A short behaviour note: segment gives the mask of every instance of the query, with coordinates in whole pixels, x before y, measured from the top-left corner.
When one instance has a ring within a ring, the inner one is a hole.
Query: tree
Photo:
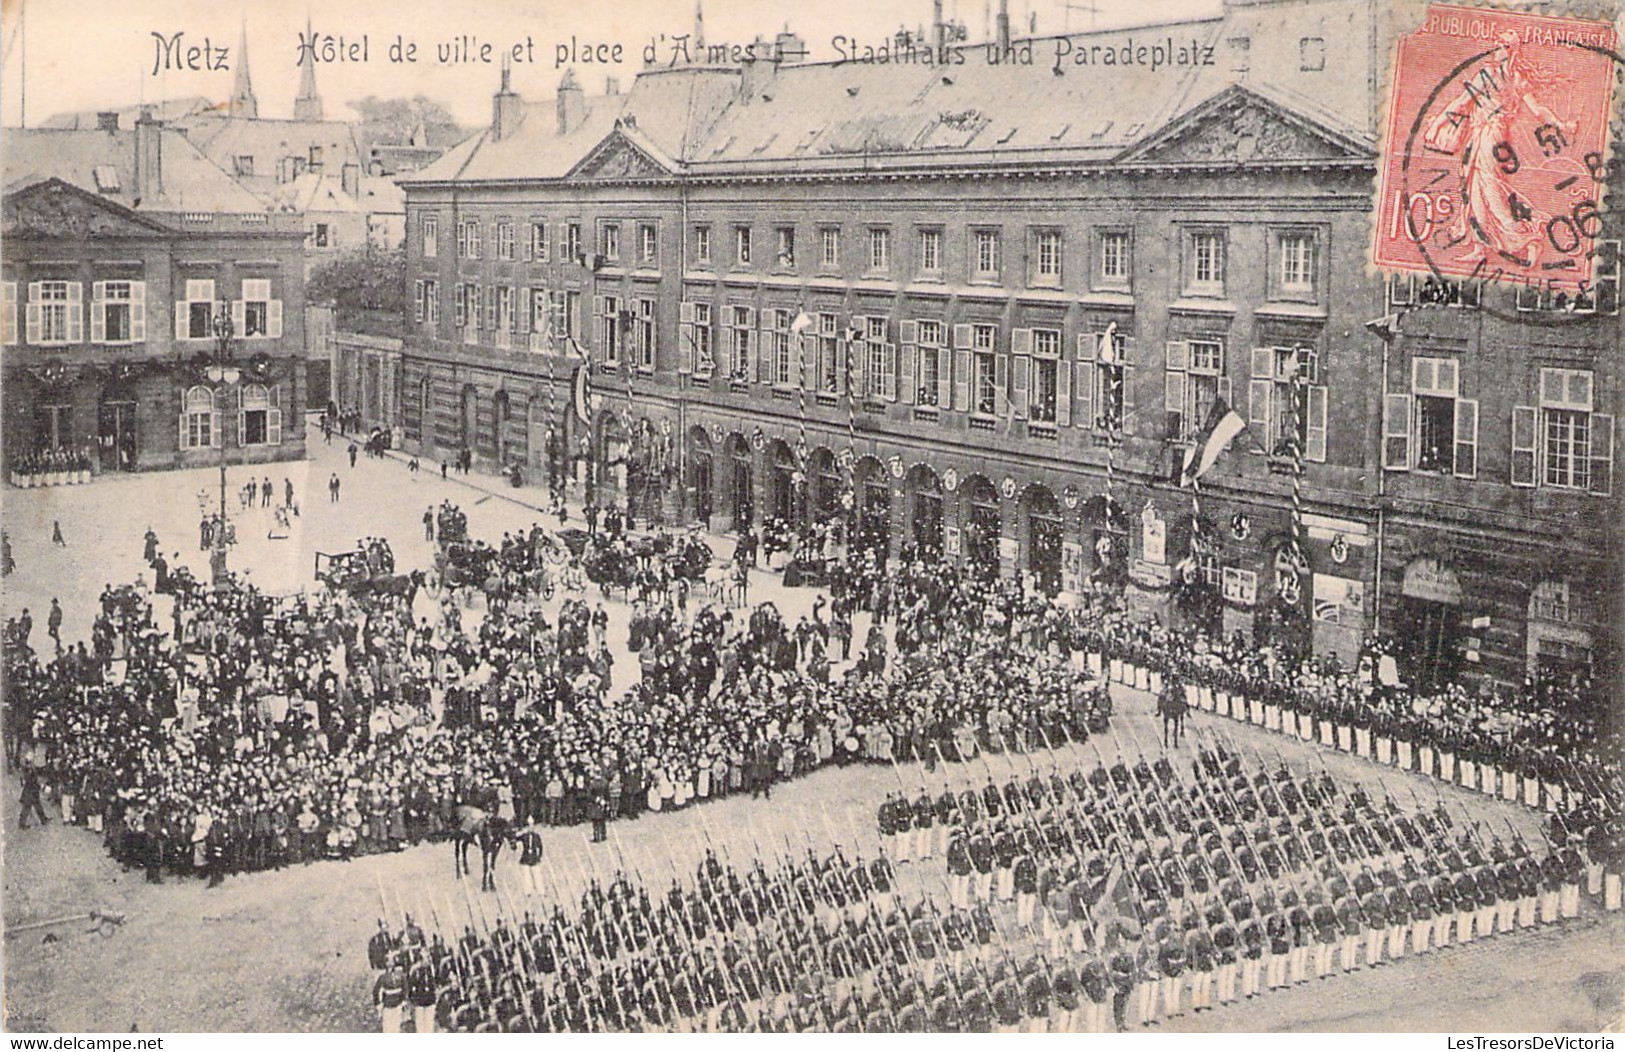
[[[346,252],[318,266],[307,283],[306,297],[309,304],[334,308],[341,327],[388,333],[398,330],[403,320],[406,307],[405,284],[405,258],[403,250],[382,250],[369,247]]]
[[[466,138],[468,133],[442,104],[419,94],[410,99],[396,98],[382,99],[371,95],[349,104],[361,118],[361,136],[369,143],[404,145],[421,125],[427,140],[419,144],[445,150]]]

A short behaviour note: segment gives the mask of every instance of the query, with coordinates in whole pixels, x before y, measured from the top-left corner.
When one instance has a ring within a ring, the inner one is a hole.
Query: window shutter
[[[497,306],[498,302],[498,287],[494,285],[485,286],[484,294],[485,308],[485,327],[495,333],[498,328]]]
[[[802,388],[809,393],[816,393],[819,388],[819,368],[820,346],[817,337],[811,334],[816,332],[816,324],[795,337],[800,362]]]
[[[605,297],[600,295],[594,295],[592,301],[592,315],[594,319],[594,344],[601,354],[606,351],[608,334],[607,330]]]
[[[100,344],[106,341],[106,319],[104,310],[105,290],[105,282],[94,282],[92,286],[91,319],[91,342]]]
[[[137,343],[144,342],[145,336],[146,312],[145,282],[131,282],[130,328],[130,340]]]
[[[995,415],[1002,418],[1007,413],[1007,391],[1009,367],[1009,356],[994,353],[995,365]]]
[[[695,304],[690,301],[681,301],[679,305],[680,324],[679,329],[680,352],[679,357],[679,374],[691,374],[694,370],[695,314]]]
[[[243,299],[232,300],[231,315],[232,323],[234,332],[239,339],[246,338],[246,305]]]
[[[926,351],[937,355],[938,371],[938,406],[945,410],[953,407],[954,388],[954,352],[946,348],[939,347],[932,351]]]
[[[750,382],[757,377],[759,349],[759,342],[756,337],[755,324],[755,310],[746,308],[744,334],[746,356],[744,381]]]
[[[772,320],[775,314],[770,308],[761,312],[759,316],[760,327],[754,341],[758,349],[754,378],[757,383],[770,384],[774,383],[777,363],[777,347],[773,335]]]
[[[1164,407],[1167,418],[1167,439],[1174,441],[1184,438],[1186,433],[1186,422],[1183,418],[1186,400],[1186,372],[1170,370],[1165,372],[1165,388]],[[1201,426],[1199,422],[1191,421],[1190,425],[1192,430]]]
[[[915,404],[918,400],[918,379],[921,374],[918,360],[920,349],[917,342],[902,342],[902,369],[901,392],[902,400],[907,404]],[[910,322],[903,322],[899,328],[905,339],[910,335],[917,335],[917,325]]]
[[[1307,420],[1305,432],[1305,458],[1311,462],[1324,463],[1327,457],[1327,426],[1328,388],[1324,385],[1310,385],[1307,389]]]
[[[1454,474],[1458,477],[1471,479],[1476,477],[1478,433],[1478,401],[1470,399],[1457,399],[1455,403],[1454,424]]]
[[[210,412],[211,425],[210,430],[210,447],[219,449],[223,444],[222,421],[222,414],[218,409]]]
[[[848,362],[851,349],[847,341],[843,338],[837,337],[836,342],[834,367],[835,375],[836,393],[838,397],[848,394]]]
[[[954,350],[971,350],[973,343],[973,326],[969,324],[957,324],[953,326],[952,339]]]
[[[1249,424],[1259,429],[1258,439],[1268,451],[1272,440],[1270,429],[1270,406],[1273,382],[1273,351],[1267,348],[1254,348],[1251,353],[1249,397]]]
[[[1510,485],[1522,487],[1532,487],[1536,485],[1537,471],[1537,409],[1530,406],[1514,406],[1512,416]]]
[[[916,344],[920,341],[918,335],[919,329],[919,323],[915,320],[901,320],[899,324],[899,342],[905,344]]]
[[[184,410],[178,416],[178,444],[177,448],[183,450],[189,448],[188,443],[187,414]]]
[[[78,282],[68,282],[67,286],[68,300],[66,314],[67,342],[78,343],[83,340],[83,316],[82,285]]]
[[[1137,338],[1131,335],[1125,337],[1121,359],[1123,363],[1123,402],[1124,418],[1121,429],[1126,433],[1132,430],[1131,422],[1128,418],[1130,412],[1136,405],[1134,376],[1137,357]]]
[[[247,446],[246,429],[246,412],[243,407],[243,403],[240,388],[236,393],[238,432],[238,446]]]
[[[512,305],[513,315],[513,323],[517,332],[521,334],[527,334],[531,331],[532,315],[532,305],[534,301],[534,291],[528,287],[516,287],[513,292],[514,300]]]
[[[1234,409],[1232,383],[1229,377],[1222,376],[1217,379],[1218,396],[1223,401],[1227,408]]]
[[[1613,462],[1614,428],[1614,418],[1612,414],[1592,413],[1591,418],[1590,492],[1605,496],[1610,494]]]
[[[1171,371],[1183,372],[1189,370],[1189,344],[1185,341],[1168,341],[1166,345],[1166,368]]]
[[[864,337],[867,331],[867,316],[853,316],[852,321],[852,329],[854,336],[849,345],[849,353],[855,356],[852,367],[853,389],[850,395],[857,400],[866,399],[870,393],[869,360],[867,341]]]
[[[1408,394],[1386,394],[1384,398],[1383,451],[1383,469],[1390,471],[1408,471],[1411,467],[1411,443],[1413,398]]]
[[[969,326],[955,326],[955,339],[956,349],[952,352],[953,362],[952,409],[965,413],[971,409],[972,352],[958,342],[959,330]]]
[[[1028,328],[1015,328],[1011,334],[1011,356],[1012,368],[1010,392],[1011,408],[1016,419],[1026,419],[1029,414],[1029,396],[1033,331]]]
[[[188,305],[185,301],[174,303],[174,315],[175,319],[174,330],[176,340],[185,340],[190,339]],[[34,327],[35,321],[31,315],[30,325]]]
[[[1056,423],[1058,427],[1071,426],[1071,389],[1072,365],[1063,356],[1054,362],[1056,373]]]
[[[416,322],[422,323],[425,312],[425,287],[423,279],[414,280],[414,317]]]
[[[1092,430],[1095,425],[1093,402],[1095,371],[1095,360],[1099,338],[1096,333],[1079,333],[1076,338],[1077,360],[1073,388],[1075,402],[1073,419],[1076,426]]]
[[[896,402],[898,398],[898,376],[897,345],[888,340],[882,346],[882,374],[880,378],[880,394],[885,401]]]

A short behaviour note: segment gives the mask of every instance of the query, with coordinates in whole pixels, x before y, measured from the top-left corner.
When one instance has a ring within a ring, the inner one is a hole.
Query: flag
[[[1201,432],[1185,455],[1179,479],[1180,486],[1191,485],[1211,468],[1219,456],[1248,425],[1222,398],[1215,400]]]
[[[791,325],[791,331],[794,335],[801,336],[813,323],[813,317],[804,311],[798,313]]]
[[[590,363],[583,362],[577,366],[572,381],[573,394],[572,399],[574,409],[579,420],[584,424],[590,423],[589,401],[590,385]]]
[[[1119,858],[1113,861],[1105,875],[1092,883],[1087,898],[1091,906],[1091,917],[1097,930],[1103,934],[1110,932],[1114,925],[1129,937],[1137,937],[1141,932],[1134,895],[1133,882],[1127,878],[1126,868]]]

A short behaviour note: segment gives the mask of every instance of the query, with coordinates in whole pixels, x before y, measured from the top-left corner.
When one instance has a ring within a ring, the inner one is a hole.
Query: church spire
[[[321,98],[317,90],[315,78],[315,61],[312,47],[307,46],[301,55],[301,76],[299,92],[295,100],[294,109],[295,120],[310,121],[323,121],[323,107]],[[305,39],[308,43],[314,40],[308,16]]]
[[[705,41],[702,0],[696,0],[694,34],[693,47],[699,51],[703,52]],[[703,61],[697,57],[695,61]]]
[[[246,30],[246,19],[241,28],[233,90],[228,106],[228,112],[231,117],[257,118],[257,103],[252,87],[249,66]]]

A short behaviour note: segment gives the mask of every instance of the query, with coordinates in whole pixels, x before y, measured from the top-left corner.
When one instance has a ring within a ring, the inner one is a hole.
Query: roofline
[[[166,234],[180,234],[180,229],[159,222],[148,214],[139,213],[126,206],[99,196],[59,176],[54,175],[7,189],[0,199],[8,200],[38,188],[55,184],[82,198],[110,211],[121,218]]]

